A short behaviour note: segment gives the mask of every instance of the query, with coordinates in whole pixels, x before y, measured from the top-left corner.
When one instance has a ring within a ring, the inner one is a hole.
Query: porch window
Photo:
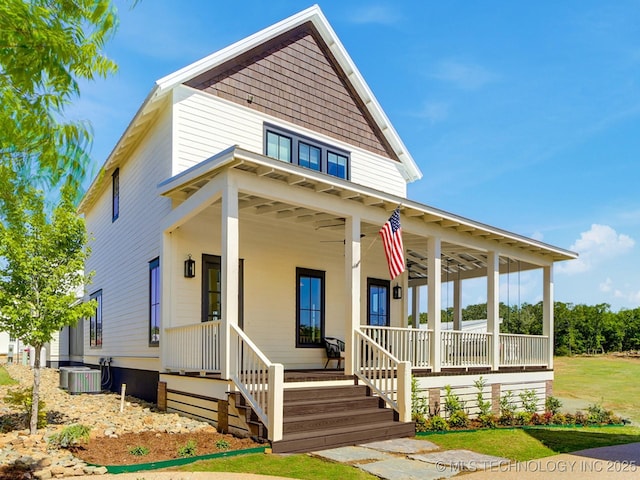
[[[267,156],[269,156],[286,162],[291,163],[292,159],[291,138],[268,130],[266,138],[267,138]]]
[[[149,319],[149,346],[158,346],[160,338],[160,269],[159,258],[157,258],[150,262],[149,263]]]
[[[97,301],[95,312],[90,318],[90,347],[95,348],[101,348],[102,344],[102,329],[103,325],[102,318],[102,290],[98,290],[98,291],[90,295],[90,299]]]
[[[389,281],[370,278],[367,281],[368,295],[367,320],[369,326],[390,326],[390,321],[389,313],[390,307],[390,299],[389,295],[390,285]]]
[[[325,310],[325,272],[301,268],[297,268],[296,272],[297,288],[296,300],[297,308],[297,328],[296,347],[323,347],[322,340],[324,336]]]
[[[119,169],[116,169],[112,175],[112,222],[119,218]]]

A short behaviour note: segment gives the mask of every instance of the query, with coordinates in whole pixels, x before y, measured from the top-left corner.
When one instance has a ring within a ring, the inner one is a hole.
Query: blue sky
[[[424,174],[423,179],[409,186],[409,198],[470,218],[579,252],[581,259],[555,267],[555,296],[558,301],[577,303],[610,303],[613,309],[640,307],[640,194],[640,0],[595,1],[581,0],[554,2],[396,0],[392,1],[327,1],[318,3]],[[308,1],[269,1],[143,0],[132,10],[129,1],[116,1],[120,14],[120,28],[105,50],[119,65],[119,72],[107,79],[83,85],[82,96],[68,113],[73,117],[90,119],[94,132],[93,156],[97,171],[152,87],[155,80],[311,5]],[[509,302],[513,304],[519,292],[522,301],[536,302],[540,297],[537,277],[523,274],[518,288],[511,278]],[[483,301],[470,289],[465,302]]]

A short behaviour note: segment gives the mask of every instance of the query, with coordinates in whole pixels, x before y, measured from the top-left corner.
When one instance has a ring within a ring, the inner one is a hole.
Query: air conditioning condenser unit
[[[101,386],[101,370],[72,370],[68,372],[68,390],[70,394],[87,393],[99,393],[102,391]]]
[[[82,366],[64,366],[59,368],[60,388],[64,389],[68,389],[68,380],[69,376],[68,375],[70,371],[85,370],[83,371],[90,370],[90,367]]]

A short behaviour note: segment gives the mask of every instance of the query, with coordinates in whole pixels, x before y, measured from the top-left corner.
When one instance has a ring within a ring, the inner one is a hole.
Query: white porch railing
[[[230,324],[231,362],[231,377],[240,392],[263,423],[268,429],[268,438],[272,441],[282,440],[283,430],[284,372],[283,364],[275,364],[270,361],[238,326]]]
[[[165,357],[165,369],[179,371],[194,371],[207,373],[220,371],[220,321],[210,321],[194,324],[165,328],[163,341],[167,347],[162,350]]]
[[[441,365],[444,367],[480,367],[491,366],[491,345],[490,340],[492,335],[488,333],[469,332],[459,331],[441,331]]]
[[[549,340],[548,336],[513,334],[500,334],[500,366],[548,366],[548,356]]]
[[[392,408],[398,412],[400,421],[405,422],[411,421],[411,364],[407,361],[400,361],[372,338],[359,330],[355,330],[355,373],[359,380],[368,386]]]
[[[428,368],[430,365],[430,351],[431,331],[422,329],[390,327],[376,326],[362,326],[361,330],[372,339],[391,353],[401,361],[410,361],[413,368]]]

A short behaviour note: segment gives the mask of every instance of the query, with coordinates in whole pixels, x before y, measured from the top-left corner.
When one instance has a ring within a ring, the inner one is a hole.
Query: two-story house
[[[506,390],[534,389],[543,403],[553,377],[553,262],[575,258],[574,253],[409,200],[406,185],[421,178],[422,173],[319,8],[311,7],[157,81],[113,150],[79,206],[93,240],[87,270],[95,273],[89,297],[98,301],[97,313],[85,324],[84,351],[71,359],[108,369],[112,389],[127,383],[127,393],[155,401],[168,409],[211,421],[223,430],[259,435],[271,440],[275,451],[298,451],[413,434],[410,399],[412,373],[434,407],[448,384],[463,395],[480,375],[487,380],[486,397],[495,401]],[[540,337],[499,333],[499,275],[518,269],[543,271],[544,331]],[[460,326],[460,293],[466,279],[487,278],[487,332],[466,332]],[[398,207],[407,270],[391,282],[379,231]],[[454,282],[455,328],[441,328],[441,289],[445,279]],[[337,337],[345,342],[344,360],[338,369],[326,369],[325,337]],[[427,290],[428,329],[408,325],[408,315],[419,316],[418,291]],[[408,289],[414,290],[410,307]]]

